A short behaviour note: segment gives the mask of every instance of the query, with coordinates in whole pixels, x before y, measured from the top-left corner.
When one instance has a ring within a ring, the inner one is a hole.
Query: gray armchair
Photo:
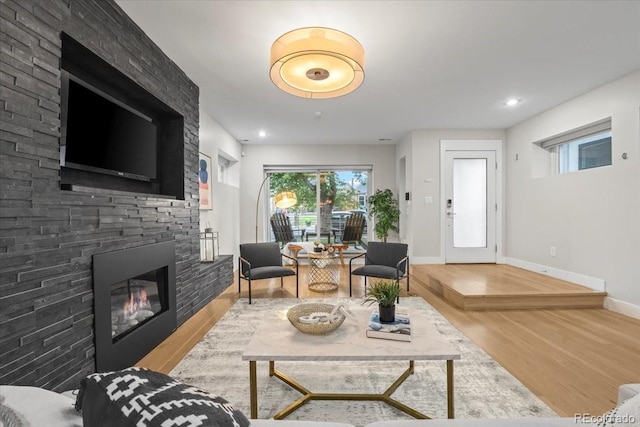
[[[280,277],[281,288],[283,285],[283,278],[289,276],[295,276],[296,280],[296,299],[298,296],[298,263],[296,259],[280,252],[280,248],[277,242],[269,243],[252,243],[240,245],[240,253],[238,273],[238,282],[239,294],[241,291],[241,280],[247,280],[249,288],[249,304],[251,304],[251,288],[252,280],[266,279]],[[291,260],[295,269],[283,266],[282,257],[285,257]]]
[[[409,291],[409,268],[408,245],[401,243],[368,242],[366,252],[350,259],[349,264],[350,275],[349,280],[350,296],[352,296],[352,275],[364,276],[365,291],[366,293],[367,277],[372,277],[388,279],[397,281],[399,287],[399,281],[405,279],[407,284],[407,291]],[[365,265],[352,270],[352,262],[360,257],[365,257]]]

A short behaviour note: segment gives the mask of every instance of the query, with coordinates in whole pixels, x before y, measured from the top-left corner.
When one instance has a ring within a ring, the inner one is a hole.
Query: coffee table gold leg
[[[257,384],[256,365],[256,361],[249,361],[250,369],[250,397],[251,419],[258,419],[257,389]]]
[[[454,392],[453,369],[453,360],[447,360],[447,412],[449,420],[454,418]]]

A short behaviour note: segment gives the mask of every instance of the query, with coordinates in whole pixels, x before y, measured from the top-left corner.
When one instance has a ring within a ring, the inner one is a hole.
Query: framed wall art
[[[212,199],[212,190],[211,186],[212,172],[211,167],[212,169],[211,157],[199,152],[198,174],[200,209],[205,210],[213,210]]]

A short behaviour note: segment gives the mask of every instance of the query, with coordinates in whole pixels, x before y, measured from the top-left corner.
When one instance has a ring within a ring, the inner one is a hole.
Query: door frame
[[[278,173],[312,173],[316,174],[316,215],[318,219],[316,226],[316,232],[321,225],[319,216],[320,200],[320,189],[318,185],[322,172],[331,172],[344,171],[348,172],[359,171],[367,173],[367,188],[366,199],[372,194],[373,169],[373,165],[368,164],[354,165],[350,164],[342,165],[336,165],[332,164],[322,165],[310,164],[312,165],[291,165],[281,166],[263,165],[263,172],[265,178],[271,174]],[[270,182],[265,186],[264,193],[262,200],[262,214],[257,221],[262,224],[261,238],[263,242],[268,242],[270,238],[271,228],[270,224],[271,208],[271,200],[269,196],[270,190]],[[366,226],[366,236],[367,242],[371,240],[373,226]]]
[[[446,217],[445,213],[446,199],[445,189],[446,179],[446,151],[495,151],[496,167],[496,184],[495,192],[497,209],[496,214],[495,238],[496,244],[496,263],[500,264],[505,263],[503,239],[504,232],[503,215],[504,177],[503,140],[490,140],[440,140],[440,210],[439,214],[440,220],[440,257],[445,264],[446,262]]]

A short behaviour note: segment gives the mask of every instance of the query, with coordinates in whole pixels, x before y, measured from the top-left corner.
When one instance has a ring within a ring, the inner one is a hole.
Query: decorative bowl
[[[303,323],[298,320],[301,316],[307,316],[313,313],[321,312],[326,313],[331,313],[334,308],[334,306],[330,304],[316,303],[303,303],[290,308],[287,313],[287,318],[295,328],[304,333],[314,335],[325,335],[335,330],[341,326],[345,319],[344,315],[337,312],[338,320],[330,323]]]

